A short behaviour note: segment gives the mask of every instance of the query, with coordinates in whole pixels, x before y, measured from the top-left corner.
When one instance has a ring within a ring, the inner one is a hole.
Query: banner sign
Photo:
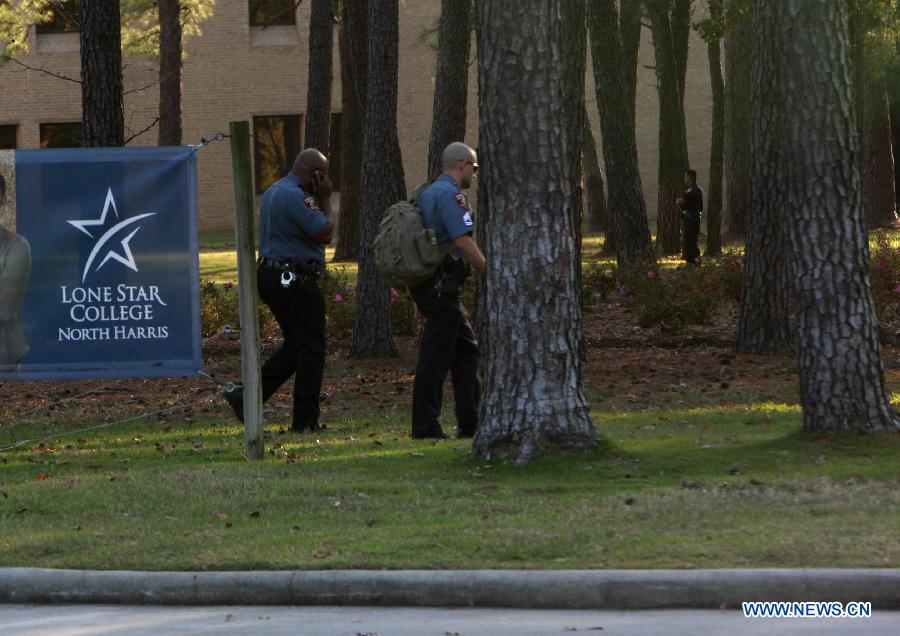
[[[56,379],[194,375],[201,369],[196,163],[194,150],[187,147],[145,148],[91,148],[0,151],[0,339],[0,379]]]

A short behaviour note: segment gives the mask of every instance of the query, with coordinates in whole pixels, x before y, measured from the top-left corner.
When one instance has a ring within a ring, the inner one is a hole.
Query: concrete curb
[[[96,571],[25,568],[0,568],[0,603],[95,603],[182,605],[314,605],[476,607],[555,609],[630,609],[739,607],[742,601],[868,601],[879,609],[900,609],[900,569],[774,569],[518,571],[498,570],[456,571],[381,571],[349,570],[319,571],[197,572]]]

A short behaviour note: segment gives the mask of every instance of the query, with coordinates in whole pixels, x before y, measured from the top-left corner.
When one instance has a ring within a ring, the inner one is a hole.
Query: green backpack
[[[383,281],[391,287],[400,288],[414,286],[423,282],[432,277],[452,244],[438,248],[435,231],[425,227],[421,211],[414,203],[426,186],[419,186],[408,201],[399,201],[386,210],[374,241],[374,254],[376,266]]]

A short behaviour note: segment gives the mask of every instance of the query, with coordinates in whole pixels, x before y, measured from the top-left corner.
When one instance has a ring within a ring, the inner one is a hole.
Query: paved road
[[[687,610],[619,612],[613,611],[577,611],[332,607],[206,607],[59,605],[0,605],[0,633],[7,635],[58,635],[67,636],[124,634],[131,636],[166,634],[281,634],[327,636],[519,636],[577,634],[602,634],[606,636],[694,636],[726,634],[730,636],[759,635],[895,635],[900,633],[900,612],[874,612],[869,619],[744,619],[739,611]]]

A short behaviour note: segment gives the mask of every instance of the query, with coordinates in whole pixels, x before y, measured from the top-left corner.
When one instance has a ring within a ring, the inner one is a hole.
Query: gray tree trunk
[[[622,45],[614,0],[592,0],[588,5],[588,19],[596,95],[600,119],[604,161],[606,169],[609,207],[615,217],[616,245],[617,260],[621,266],[654,259],[652,240],[647,220],[646,207],[638,165],[633,109],[629,108],[622,55]]]
[[[888,227],[897,223],[895,180],[895,168],[890,115],[888,103],[886,78],[883,70],[872,70],[868,74],[865,90],[865,105],[862,147],[863,151],[862,159],[863,191],[867,209],[869,227]]]
[[[724,40],[725,62],[725,123],[725,163],[727,192],[726,227],[729,234],[740,236],[745,234],[749,200],[748,182],[749,178],[749,106],[751,98],[750,91],[750,52],[753,39],[749,18],[740,17],[728,22]],[[726,0],[726,9],[733,11],[743,0]]]
[[[333,48],[334,16],[332,0],[312,0],[309,29],[309,45],[307,101],[305,124],[304,146],[318,149],[327,156],[329,152],[330,142],[331,101],[333,74]]]
[[[642,25],[642,0],[619,0],[619,9],[618,13],[619,27],[622,44],[622,55],[625,84],[625,90],[626,102],[630,112],[632,125],[634,126],[636,105],[636,81],[639,57],[639,53]]]
[[[663,254],[673,254],[681,251],[681,211],[674,201],[684,192],[684,173],[689,167],[684,108],[679,88],[681,69],[673,34],[670,14],[671,0],[644,0],[651,22],[659,99],[659,144],[657,220],[657,251]]]
[[[582,150],[585,49],[583,0],[482,0],[477,6],[479,72],[481,189],[480,209],[487,210],[486,337],[482,345],[485,372],[479,429],[474,442],[475,453],[483,457],[504,458],[521,465],[548,451],[594,449],[598,440],[581,387],[580,332],[574,240],[571,225],[573,210],[579,206],[579,158]],[[555,221],[547,224],[548,213]]]
[[[779,69],[786,51],[777,35],[779,14],[770,3],[758,3],[753,17],[752,30],[756,35],[751,48],[751,93],[754,97],[750,104],[750,159],[749,190],[752,213],[747,220],[747,229],[741,303],[736,343],[736,351],[757,354],[785,353],[790,350],[792,341],[789,314],[791,280],[789,276],[786,219],[785,150],[782,137],[784,116],[783,100],[786,88],[781,79]]]
[[[159,43],[160,65],[159,73],[160,79],[159,117],[158,146],[179,146],[182,142],[181,86],[182,66],[182,28],[180,12],[180,0],[158,0],[158,8],[160,28]]]
[[[693,0],[672,0],[671,19],[671,25],[675,62],[678,78],[679,94],[683,104],[685,93],[689,46],[689,40],[691,28],[691,11]]]
[[[900,430],[900,421],[891,407],[885,385],[878,331],[868,269],[868,237],[862,207],[855,108],[849,73],[850,50],[847,3],[826,0],[759,0],[760,5],[772,3],[779,16],[777,33],[784,48],[780,70],[785,87],[783,106],[786,120],[782,137],[785,147],[787,218],[797,298],[797,346],[804,425],[807,430]]]
[[[364,4],[356,0],[341,0],[341,21],[339,29],[342,111],[342,168],[339,216],[337,231],[337,242],[333,260],[337,262],[357,261],[359,257],[360,236],[359,231],[360,186],[363,137],[362,123],[364,112],[365,98],[358,93],[365,91],[366,61],[366,17]],[[356,45],[350,49],[352,40]]]
[[[434,181],[442,171],[441,160],[442,152],[450,142],[465,141],[467,109],[469,56],[471,36],[471,5],[469,0],[442,0],[436,67],[432,125],[429,144],[428,167],[428,181]]]
[[[588,213],[588,229],[593,232],[606,231],[607,233],[604,249],[615,253],[615,238],[614,223],[607,204],[605,189],[597,148],[590,122],[585,112],[584,121],[583,162],[585,195]]]
[[[368,52],[367,90],[362,159],[361,191],[367,194],[361,201],[360,218],[360,251],[357,293],[357,312],[355,316],[351,355],[358,358],[374,358],[394,356],[396,352],[391,331],[391,313],[389,288],[382,282],[375,267],[373,242],[384,212],[393,203],[406,198],[404,175],[397,130],[399,22],[398,0],[367,0]]]
[[[81,0],[79,12],[83,135],[85,147],[111,147],[124,145],[124,110],[121,47],[120,0]]]
[[[721,226],[722,222],[724,167],[725,90],[722,72],[721,40],[707,42],[713,108],[712,113],[710,164],[706,206],[707,239],[705,252],[705,256],[719,256],[722,252]],[[712,19],[719,22],[722,18],[722,0],[710,0],[709,6]]]

